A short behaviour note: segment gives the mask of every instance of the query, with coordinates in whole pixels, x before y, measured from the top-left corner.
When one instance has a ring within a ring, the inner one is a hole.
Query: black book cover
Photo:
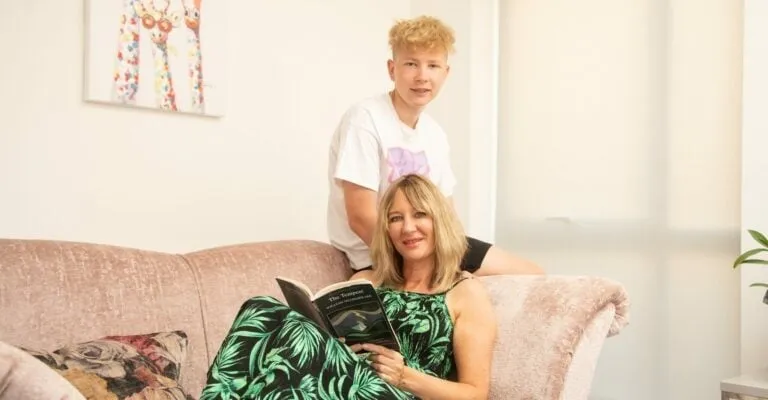
[[[368,343],[377,344],[400,352],[400,344],[390,322],[387,317],[382,303],[372,283],[363,279],[336,283],[323,288],[313,295],[307,286],[303,283],[279,276],[277,280],[289,306],[298,312],[313,320],[333,335],[340,338],[344,338],[346,344]]]

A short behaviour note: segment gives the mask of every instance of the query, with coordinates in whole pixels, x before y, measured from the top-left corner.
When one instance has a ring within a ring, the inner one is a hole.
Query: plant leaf
[[[747,259],[749,260],[745,260],[741,263],[746,264],[768,264],[768,260],[756,259]]]
[[[763,287],[768,288],[768,283],[753,283],[748,286],[750,287]]]
[[[738,267],[741,264],[747,262],[748,258],[757,254],[761,252],[765,252],[768,251],[768,249],[764,248],[757,248],[749,250],[748,250],[743,253],[734,260],[733,267],[734,268]]]
[[[768,239],[761,233],[755,230],[748,230],[749,233],[755,241],[765,247],[768,247]]]

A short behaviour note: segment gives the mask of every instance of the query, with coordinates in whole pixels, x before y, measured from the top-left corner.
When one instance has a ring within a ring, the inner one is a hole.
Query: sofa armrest
[[[567,400],[587,397],[596,361],[605,337],[616,335],[627,325],[629,304],[627,294],[623,286],[613,280],[597,277],[561,276],[546,275],[542,276],[492,276],[480,278],[487,288],[496,311],[498,323],[498,337],[494,351],[490,399],[518,399],[561,400],[566,392],[579,396],[569,396]]]
[[[44,363],[23,350],[7,343],[0,341],[0,400],[49,399],[72,400],[85,400],[84,396],[68,380]]]

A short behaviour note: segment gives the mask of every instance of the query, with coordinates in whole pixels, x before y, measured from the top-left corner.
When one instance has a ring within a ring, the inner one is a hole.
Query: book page
[[[330,292],[345,288],[352,286],[361,285],[373,285],[370,281],[366,279],[357,279],[353,280],[345,281],[335,283],[327,286],[319,290],[312,297],[312,301],[327,294]]]

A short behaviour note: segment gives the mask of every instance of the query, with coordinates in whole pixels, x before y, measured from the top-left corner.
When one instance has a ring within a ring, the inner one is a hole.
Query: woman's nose
[[[405,218],[403,222],[403,232],[413,232],[415,229],[415,225],[414,221],[410,218]]]

